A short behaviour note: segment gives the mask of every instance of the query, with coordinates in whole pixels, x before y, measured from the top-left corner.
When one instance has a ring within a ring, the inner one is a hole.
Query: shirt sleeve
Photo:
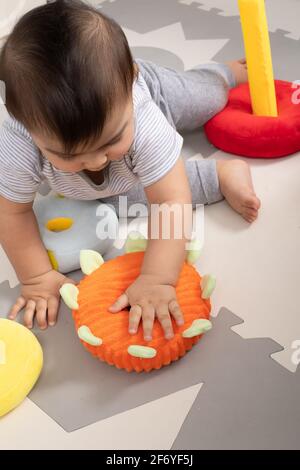
[[[177,161],[180,155],[183,143],[183,137],[171,126],[162,112],[152,99],[141,105],[136,114],[136,120],[135,139],[132,159],[133,171],[137,176],[144,188],[158,181],[170,171]]]
[[[33,201],[38,188],[41,182],[41,178],[39,172],[39,161],[38,150],[34,144],[27,139],[20,133],[11,129],[4,122],[0,130],[0,195],[11,201],[19,203],[27,203]]]

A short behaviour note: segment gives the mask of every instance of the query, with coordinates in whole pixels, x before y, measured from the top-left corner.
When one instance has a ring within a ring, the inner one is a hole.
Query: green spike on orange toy
[[[154,369],[159,369],[180,358],[198,342],[202,334],[211,329],[210,315],[211,307],[209,298],[215,286],[215,280],[213,276],[207,275],[202,278],[191,263],[196,261],[200,253],[199,245],[195,241],[190,243],[185,262],[181,271],[176,288],[177,299],[183,313],[185,322],[180,327],[172,319],[174,336],[170,341],[166,339],[160,323],[155,319],[151,341],[145,341],[143,335],[143,329],[141,324],[135,336],[128,333],[128,309],[123,310],[116,314],[112,314],[107,308],[118,298],[139,275],[147,243],[146,239],[142,237],[135,237],[131,234],[125,243],[126,254],[105,262],[99,254],[90,250],[84,250],[80,256],[82,272],[86,275],[77,286],[70,284],[63,285],[60,292],[67,306],[71,308],[78,336],[87,350],[99,359],[126,371],[148,372]]]

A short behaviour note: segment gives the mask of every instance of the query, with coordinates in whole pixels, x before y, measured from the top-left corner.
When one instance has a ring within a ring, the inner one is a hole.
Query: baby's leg
[[[222,160],[217,162],[214,160],[190,160],[185,162],[185,166],[191,189],[192,195],[193,207],[197,204],[211,204],[225,198],[229,205],[247,221],[251,223],[257,218],[260,205],[260,201],[255,194],[249,165],[244,161],[236,159],[237,160]]]
[[[257,216],[260,203],[254,192],[252,182],[249,166],[245,162],[238,160],[226,160],[217,162],[214,160],[191,160],[185,161],[185,167],[191,189],[193,208],[198,204],[211,204],[220,201],[225,197],[231,207],[249,222],[253,222]],[[118,216],[131,216],[121,211],[120,201],[119,196],[126,196],[126,202],[128,211],[135,204],[142,204],[147,206],[148,202],[142,185],[138,184],[133,188],[123,194],[102,199],[102,202],[113,205]]]
[[[203,64],[186,71],[178,72],[170,68],[159,66],[150,61],[145,61],[137,59],[140,71],[148,86],[153,99],[165,115],[170,123],[174,127],[180,132],[190,131],[198,129],[216,114],[224,108],[228,100],[229,89],[236,85],[236,77],[231,64]]]
[[[250,169],[249,165],[245,162],[241,160],[236,159],[234,160],[222,160],[217,162],[217,169],[220,185],[220,189],[223,195],[230,206],[243,217],[246,221],[250,223],[256,220],[261,203],[254,191]]]
[[[225,197],[221,194],[217,169],[216,162],[215,160],[189,160],[184,162],[187,175],[191,189],[193,208],[196,208],[197,203],[205,205],[220,201]],[[131,216],[128,214],[124,214],[123,209],[122,209],[119,196],[125,196],[128,210],[134,205],[141,204],[148,206],[147,198],[143,186],[139,183],[126,192],[119,195],[101,199],[102,202],[112,205],[115,209],[118,216]]]

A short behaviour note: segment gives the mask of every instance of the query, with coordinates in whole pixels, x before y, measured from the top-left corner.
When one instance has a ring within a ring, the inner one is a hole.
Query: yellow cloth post
[[[243,34],[244,38],[245,51],[248,68],[248,73],[253,113],[260,116],[278,117],[275,87],[273,72],[272,59],[265,5],[265,0],[238,0]]]

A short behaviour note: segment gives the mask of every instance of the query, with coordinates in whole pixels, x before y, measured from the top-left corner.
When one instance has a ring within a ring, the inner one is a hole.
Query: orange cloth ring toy
[[[64,284],[60,290],[61,295],[67,305],[71,308],[78,335],[86,349],[99,359],[126,371],[147,372],[157,369],[179,359],[198,342],[202,334],[209,330],[211,326],[209,319],[211,307],[209,298],[215,286],[215,280],[213,276],[207,275],[202,278],[191,264],[197,257],[197,250],[191,249],[181,271],[176,288],[177,300],[183,312],[185,323],[180,327],[172,320],[174,332],[174,337],[170,340],[165,339],[163,330],[157,318],[154,323],[152,341],[145,341],[143,337],[143,329],[140,323],[137,333],[133,335],[129,334],[128,309],[124,309],[118,313],[112,313],[107,309],[126,289],[139,275],[144,255],[143,251],[137,251],[131,246],[128,253],[111,260],[104,262],[100,254],[90,250],[83,250],[80,257],[82,270],[86,275],[77,286],[70,284]]]

